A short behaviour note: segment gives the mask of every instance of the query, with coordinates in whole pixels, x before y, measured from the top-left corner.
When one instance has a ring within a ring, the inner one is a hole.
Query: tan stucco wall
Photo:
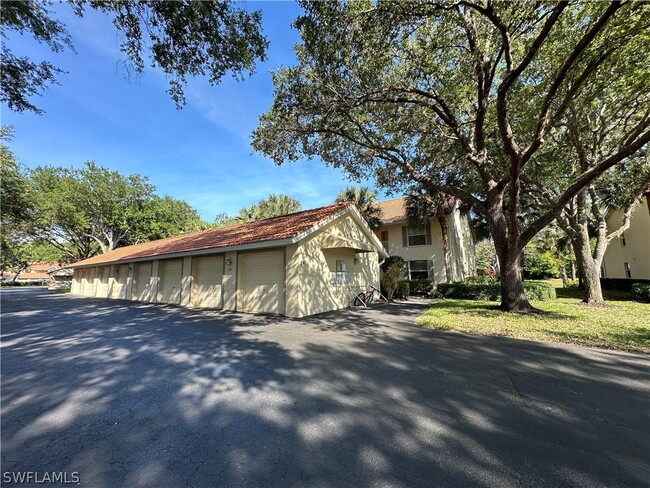
[[[385,225],[377,231],[377,235],[381,237],[381,231],[388,231],[389,235],[389,242],[388,254],[391,256],[401,256],[405,261],[422,260],[428,260],[432,261],[434,278],[436,283],[447,281],[446,277],[441,232],[439,224],[435,221],[431,221],[431,245],[404,247],[402,240],[402,228],[407,225],[403,223]]]
[[[605,277],[610,278],[626,278],[624,264],[628,261],[633,279],[650,279],[650,211],[645,201],[636,207],[631,216],[629,229],[624,232],[626,245],[622,246],[621,238],[614,238],[608,245],[603,262]],[[620,227],[622,219],[622,212],[618,211],[611,214],[607,219],[609,233]]]
[[[370,245],[371,242],[349,215],[329,224],[310,236],[298,245],[288,246],[286,253],[287,266],[286,281],[286,315],[292,317],[301,317],[338,309],[349,306],[356,295],[369,284],[379,288],[379,273],[378,256],[376,252],[356,254],[352,249],[321,249],[321,238],[326,233],[360,241]],[[331,284],[331,273],[336,271],[336,260],[346,261],[348,280],[348,284]]]
[[[434,279],[436,283],[459,281],[476,274],[474,246],[474,241],[468,218],[456,208],[447,218],[447,222],[449,230],[449,248],[451,257],[452,277],[447,277],[445,267],[442,234],[439,222],[434,219],[430,221],[431,233],[431,244],[418,246],[403,246],[403,227],[407,227],[407,223],[386,224],[376,231],[376,235],[381,238],[381,231],[389,231],[388,252],[390,256],[400,256],[406,261],[423,260],[432,261]]]

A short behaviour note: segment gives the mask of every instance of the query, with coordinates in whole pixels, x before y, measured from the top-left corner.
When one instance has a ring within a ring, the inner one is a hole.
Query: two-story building
[[[449,242],[448,248],[451,272],[451,276],[447,276],[445,263],[441,228],[437,220],[433,219],[423,227],[419,228],[409,226],[406,211],[406,200],[404,197],[380,202],[382,226],[375,231],[387,253],[391,256],[401,256],[406,262],[406,279],[429,279],[439,283],[459,281],[476,274],[474,240],[467,214],[457,204],[447,216],[449,234],[448,238]]]

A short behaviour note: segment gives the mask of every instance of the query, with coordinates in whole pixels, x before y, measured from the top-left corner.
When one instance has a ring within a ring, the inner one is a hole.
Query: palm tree
[[[239,213],[235,218],[237,221],[244,222],[280,216],[296,212],[301,210],[301,204],[299,200],[285,194],[271,194],[266,198],[261,200],[257,203],[250,206],[242,208]]]
[[[335,200],[335,203],[341,203],[349,201],[353,202],[372,230],[379,228],[381,225],[380,215],[381,217],[381,209],[378,204],[376,192],[364,186],[358,187],[347,187],[341,191]]]
[[[453,273],[449,248],[449,228],[447,220],[447,216],[452,213],[457,201],[455,197],[438,192],[429,192],[422,190],[414,190],[407,196],[406,203],[406,208],[409,224],[418,227],[422,227],[428,223],[431,218],[435,218],[438,222],[440,226],[443,244],[443,251],[446,275],[448,281],[452,281]]]

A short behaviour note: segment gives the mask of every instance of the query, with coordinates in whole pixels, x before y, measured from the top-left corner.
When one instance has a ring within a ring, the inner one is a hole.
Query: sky
[[[300,200],[304,209],[330,204],[343,187],[352,184],[342,171],[327,167],[322,161],[315,159],[276,166],[272,161],[253,151],[250,142],[259,117],[270,108],[273,100],[272,70],[295,65],[294,45],[300,41],[299,33],[290,26],[302,10],[295,2],[248,2],[245,8],[262,11],[264,33],[270,43],[266,62],[257,64],[256,74],[240,83],[227,75],[218,86],[212,86],[204,79],[193,78],[185,89],[187,105],[179,111],[166,91],[169,85],[162,71],[149,68],[137,79],[128,79],[123,68],[124,55],[119,51],[119,39],[109,17],[89,9],[80,20],[67,5],[55,6],[56,17],[67,25],[76,53],[68,50],[56,54],[27,36],[11,35],[5,44],[17,55],[28,55],[33,61],[48,60],[68,73],[59,75],[60,85],[51,85],[31,101],[46,112],[41,115],[11,112],[3,105],[0,109],[1,124],[14,126],[14,140],[8,144],[22,165],[29,168],[41,165],[80,167],[88,159],[123,174],[138,173],[147,176],[159,194],[185,200],[196,209],[204,220],[212,221],[218,213],[234,214],[272,193],[286,193]]]

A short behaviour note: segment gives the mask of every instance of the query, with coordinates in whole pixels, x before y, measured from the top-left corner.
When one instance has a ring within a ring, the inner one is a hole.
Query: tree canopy
[[[237,223],[280,216],[300,211],[301,207],[300,201],[286,194],[272,194],[267,197],[254,204],[249,207],[242,208],[237,216],[233,218],[232,222]]]
[[[650,140],[650,69],[646,60],[650,44],[650,9],[637,2],[429,2],[359,0],[347,2],[302,1],[306,13],[295,22],[303,41],[296,48],[298,65],[278,70],[274,75],[275,93],[273,106],[261,118],[254,136],[254,148],[279,162],[317,156],[357,178],[373,174],[381,187],[401,191],[416,184],[422,188],[458,198],[488,221],[502,271],[502,309],[527,312],[533,309],[523,293],[522,252],[527,243],[575,196],[611,168],[640,151]],[[531,181],[541,181],[546,161],[538,156],[570,115],[569,108],[591,99],[600,91],[637,93],[633,103],[624,105],[613,96],[613,107],[625,121],[625,131],[613,133],[609,142],[613,151],[591,166],[574,172],[549,206],[521,221]]]
[[[381,209],[377,201],[377,193],[364,185],[359,187],[346,187],[336,196],[335,203],[341,203],[349,201],[353,202],[372,230],[377,229],[381,226]]]
[[[218,84],[228,71],[237,79],[253,72],[256,60],[264,60],[268,43],[261,31],[261,15],[259,11],[252,12],[236,7],[229,0],[213,0],[197,1],[185,0],[167,1],[163,0],[135,1],[103,0],[76,0],[70,3],[76,15],[82,18],[86,9],[94,9],[110,16],[121,40],[120,48],[126,59],[126,73],[142,74],[146,65],[163,70],[169,81],[168,92],[178,108],[185,104],[184,88],[189,77],[206,75],[211,84]],[[54,53],[74,48],[64,23],[57,19],[49,7],[50,1],[24,0],[3,2],[0,20],[0,31],[3,41],[1,57],[2,69],[0,99],[10,110],[42,112],[31,100],[32,96],[41,94],[48,85],[58,82],[58,76],[64,72],[51,61],[34,61],[27,56],[14,54],[6,44],[8,32],[31,35],[35,40],[48,46]]]
[[[125,245],[162,238],[202,229],[207,225],[201,221],[196,211],[186,203],[167,196],[161,197],[155,194],[155,188],[143,175],[133,174],[125,176],[89,161],[80,169],[47,166],[34,168],[29,174],[32,207],[28,231],[31,236],[50,243],[73,259],[81,259]]]

